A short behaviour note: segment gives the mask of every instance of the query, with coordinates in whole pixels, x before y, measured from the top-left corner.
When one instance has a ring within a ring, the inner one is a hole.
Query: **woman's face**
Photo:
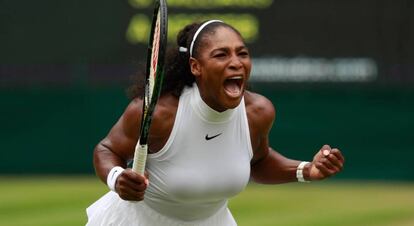
[[[191,58],[190,63],[192,73],[195,75],[202,99],[212,108],[220,112],[228,109],[237,107],[242,99],[247,82],[251,69],[251,59],[247,48],[239,35],[229,28],[220,26],[216,28],[214,33],[208,34],[200,41],[197,59]]]

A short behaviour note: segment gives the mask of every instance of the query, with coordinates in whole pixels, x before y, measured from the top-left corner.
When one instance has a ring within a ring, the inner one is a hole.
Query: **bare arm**
[[[94,151],[94,164],[95,170],[100,179],[105,183],[108,174],[111,169],[116,166],[120,166],[126,168],[128,160],[133,158],[135,147],[139,134],[140,122],[142,111],[141,112],[142,101],[138,99],[134,99],[128,106],[123,114],[104,139],[97,144]],[[146,186],[146,178],[141,176],[130,169],[127,169],[119,176],[115,186],[117,192],[121,198],[128,200],[142,200]]]
[[[297,181],[296,174],[297,168],[301,161],[291,159],[287,158],[276,151],[269,147],[269,133],[275,118],[276,112],[271,102],[264,97],[256,94],[249,94],[250,98],[245,98],[251,100],[246,102],[251,104],[248,108],[248,114],[254,154],[251,164],[251,175],[253,180],[259,183],[270,184],[277,184]],[[326,178],[335,174],[342,170],[344,159],[341,153],[338,149],[332,148],[328,145],[324,145],[315,155],[312,162],[304,167],[303,173],[306,180],[320,180]],[[328,156],[322,153],[323,150],[329,150]]]
[[[300,162],[295,160],[289,159],[285,157],[279,153],[273,150],[269,146],[267,153],[263,153],[263,157],[252,164],[252,177],[255,182],[266,184],[276,184],[292,182],[297,181],[296,176],[296,169]]]
[[[250,93],[250,106],[248,109],[249,122],[252,139],[252,144],[254,151],[254,155],[251,164],[251,175],[253,180],[259,183],[270,184],[276,184],[296,181],[296,168],[300,162],[298,161],[289,159],[280,154],[269,147],[269,133],[275,119],[276,111],[271,102],[266,98],[257,94]]]
[[[96,172],[103,182],[106,182],[106,177],[110,170],[115,166],[120,166],[125,168],[129,159],[132,159],[136,142],[137,142],[139,131],[141,110],[141,100],[135,99],[128,106],[123,114],[104,139],[97,144],[94,151],[94,164]]]

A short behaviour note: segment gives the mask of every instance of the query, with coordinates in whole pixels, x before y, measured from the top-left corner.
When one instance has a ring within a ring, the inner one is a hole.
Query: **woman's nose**
[[[230,65],[229,65],[231,69],[235,69],[237,70],[241,68],[243,64],[242,63],[238,56],[231,56],[233,57],[229,60],[231,60]]]

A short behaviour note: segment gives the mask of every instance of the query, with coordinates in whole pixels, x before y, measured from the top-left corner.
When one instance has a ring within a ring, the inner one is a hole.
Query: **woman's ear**
[[[201,75],[201,66],[197,59],[196,59],[192,57],[191,56],[189,60],[190,68],[190,69],[193,75],[197,77]]]

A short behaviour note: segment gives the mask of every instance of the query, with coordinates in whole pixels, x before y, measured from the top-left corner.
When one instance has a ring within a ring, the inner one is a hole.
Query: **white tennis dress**
[[[124,201],[114,192],[109,192],[93,204],[87,210],[89,226],[106,225],[139,226],[231,226],[237,225],[235,221],[227,207],[227,199],[242,191],[248,183],[250,175],[250,161],[252,157],[252,151],[248,124],[244,101],[244,98],[238,107],[220,113],[212,109],[202,101],[197,87],[194,83],[193,88],[186,88],[180,97],[176,118],[172,131],[165,146],[157,153],[148,155],[147,168],[150,183],[143,201],[137,202]]]

